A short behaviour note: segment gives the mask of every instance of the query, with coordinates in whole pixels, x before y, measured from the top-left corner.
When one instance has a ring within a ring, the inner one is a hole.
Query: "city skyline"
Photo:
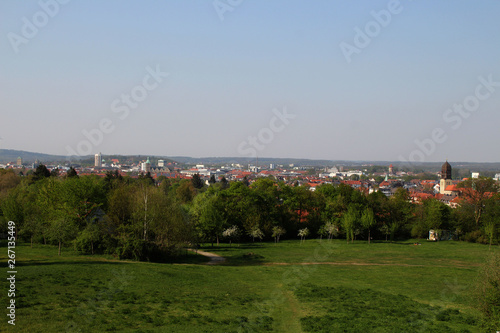
[[[333,3],[321,1],[312,5],[304,1],[250,2],[205,1],[140,3],[128,1],[47,1],[1,2],[0,49],[3,53],[0,100],[4,109],[0,126],[0,148],[68,155],[121,154],[125,155],[254,157],[293,158],[332,160],[410,161],[437,162],[445,160],[471,162],[499,162],[495,150],[500,134],[496,129],[500,116],[500,69],[497,63],[500,52],[499,22],[496,17],[500,2],[369,1]]]

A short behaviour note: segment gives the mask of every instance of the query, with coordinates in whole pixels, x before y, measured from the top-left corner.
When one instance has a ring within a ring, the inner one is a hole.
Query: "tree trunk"
[[[61,241],[59,241],[58,254],[60,257],[61,253]]]
[[[145,195],[144,200],[145,204],[144,219],[144,241],[146,241],[147,233],[147,198]]]
[[[370,245],[371,242],[370,229],[367,231],[369,231],[368,238],[368,242]]]
[[[217,246],[219,246],[219,237],[217,234]]]
[[[91,253],[93,256],[94,252],[93,241],[91,241]]]
[[[31,248],[33,248],[33,236],[31,236],[30,239],[31,244]]]

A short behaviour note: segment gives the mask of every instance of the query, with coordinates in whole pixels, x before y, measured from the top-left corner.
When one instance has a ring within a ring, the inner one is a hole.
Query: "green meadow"
[[[202,246],[202,250],[222,255],[227,261],[217,265],[207,265],[208,258],[190,252],[171,263],[157,263],[126,261],[100,255],[81,255],[70,248],[64,248],[61,256],[57,256],[57,246],[20,244],[16,248],[16,326],[10,326],[4,313],[0,331],[37,332],[101,332],[112,331],[139,332],[433,332],[480,332],[480,314],[475,309],[471,291],[481,266],[490,252],[487,246],[460,242],[422,242],[418,245],[413,241],[391,243],[377,242],[371,244],[361,241],[348,244],[343,240],[284,241],[277,243],[222,244],[218,247]],[[3,278],[3,289],[0,300],[4,309],[7,305],[7,284]],[[0,256],[4,268],[7,262],[7,247],[3,241]]]

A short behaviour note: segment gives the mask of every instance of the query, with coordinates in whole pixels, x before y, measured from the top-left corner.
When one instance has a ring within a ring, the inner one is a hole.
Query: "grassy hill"
[[[477,311],[472,306],[471,290],[479,269],[489,252],[487,246],[455,242],[425,243],[413,246],[413,241],[398,243],[377,242],[370,245],[361,241],[349,245],[341,240],[308,240],[303,243],[295,240],[277,243],[222,244],[217,248],[206,247],[202,249],[223,255],[228,259],[222,265],[206,265],[204,259],[192,254],[175,264],[120,261],[108,256],[84,256],[67,247],[59,258],[55,246],[18,244],[15,251],[18,257],[16,302],[17,312],[16,330],[34,332],[62,331],[75,332],[99,332],[112,331],[135,332],[306,332],[476,332],[480,331]],[[6,265],[6,244],[2,240],[1,262]],[[5,319],[0,325],[2,332],[7,325]],[[8,287],[4,278],[3,289]]]

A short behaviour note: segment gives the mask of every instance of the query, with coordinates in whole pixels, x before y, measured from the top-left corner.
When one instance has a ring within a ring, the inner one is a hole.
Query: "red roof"
[[[445,191],[458,191],[457,186],[455,185],[448,185],[445,189]]]
[[[351,185],[357,185],[361,186],[362,185],[361,181],[347,180],[343,181],[344,184]]]

